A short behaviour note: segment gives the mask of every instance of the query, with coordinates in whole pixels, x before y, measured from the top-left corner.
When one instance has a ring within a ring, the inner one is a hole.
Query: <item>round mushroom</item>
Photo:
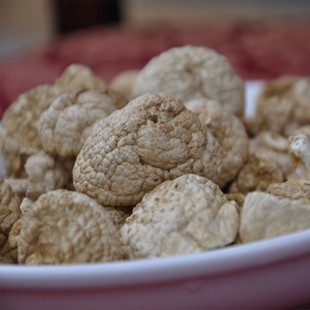
[[[169,49],[158,56],[153,58],[149,62],[138,74],[133,90],[133,97],[141,95],[147,92],[162,92],[176,97],[185,102],[193,99],[202,98],[212,99],[218,101],[224,109],[238,116],[242,117],[244,112],[244,84],[242,80],[236,73],[228,61],[224,56],[209,48],[193,46],[184,46]]]
[[[223,180],[222,172],[223,148],[207,127],[201,123],[197,115],[185,108],[182,102],[170,96],[162,94],[145,94],[133,100],[122,109],[115,111],[106,118],[96,123],[91,134],[86,141],[77,157],[73,171],[73,183],[76,190],[92,197],[102,204],[108,206],[133,206],[141,200],[144,194],[164,181],[174,179],[184,174],[190,173],[205,176],[221,186],[230,181],[229,177]]]
[[[122,259],[123,255],[119,233],[112,219],[106,211],[95,201],[89,197],[80,193],[63,190],[55,190],[42,195],[38,199],[32,206],[32,209],[24,214],[22,226],[19,237],[18,246],[18,260],[20,264],[56,264],[79,263],[109,261]]]
[[[66,93],[57,98],[41,116],[38,125],[39,134],[42,144],[44,150],[53,155],[57,155],[63,157],[69,157],[76,156],[80,150],[86,139],[89,135],[95,122],[99,119],[105,117],[115,110],[117,105],[124,105],[118,102],[124,101],[122,97],[114,94],[113,98],[109,95],[110,91],[86,90],[83,90],[71,93]]]
[[[239,221],[239,217],[236,202],[228,201],[217,185],[211,181],[203,177],[191,174],[188,174],[171,181],[167,181],[161,184],[145,195],[142,200],[133,210],[133,214],[127,218],[124,225],[121,230],[121,239],[124,245],[124,250],[131,259],[143,258],[164,257],[205,251],[231,244],[235,239],[238,231]]]

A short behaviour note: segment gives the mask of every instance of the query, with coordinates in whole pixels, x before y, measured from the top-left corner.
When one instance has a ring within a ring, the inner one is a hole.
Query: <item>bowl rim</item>
[[[310,254],[310,229],[296,232],[266,240],[262,240],[244,244],[233,245],[204,252],[172,257],[123,261],[86,264],[30,266],[20,265],[0,265],[0,287],[5,288],[41,289],[64,288],[104,287],[109,288],[120,286],[151,284],[192,278],[216,276],[238,271],[256,268],[272,264],[277,264],[284,261],[295,260]]]

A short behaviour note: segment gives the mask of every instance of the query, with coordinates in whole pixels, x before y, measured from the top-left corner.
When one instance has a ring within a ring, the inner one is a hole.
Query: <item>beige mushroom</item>
[[[282,172],[278,166],[274,163],[258,157],[251,155],[248,160],[246,164],[242,167],[237,176],[229,187],[229,192],[236,193],[243,193],[245,194],[256,190],[259,191],[265,191],[271,183],[279,182],[283,182],[283,176]]]
[[[63,190],[57,190],[46,193],[40,196],[37,201],[33,204],[32,209],[23,216],[23,224],[20,232],[18,244],[18,260],[20,264],[56,264],[79,263],[96,262],[118,260],[122,258],[123,254],[118,231],[112,219],[106,211],[95,201],[87,196],[80,193]]]
[[[297,200],[281,199],[271,194],[260,192],[252,192],[247,195],[241,212],[240,223],[239,238],[243,243],[267,239],[303,230],[310,228],[310,200],[305,198]]]
[[[25,170],[28,177],[27,180],[27,189],[26,196],[31,199],[35,200],[42,194],[47,192],[51,190],[59,189],[67,187],[71,178],[63,163],[49,155],[43,152],[41,152],[36,154],[29,157],[25,165]]]
[[[7,245],[7,241],[10,232],[14,224],[22,215],[19,207],[20,205],[20,200],[17,194],[13,192],[10,186],[1,179],[0,180],[0,255],[2,256],[1,260],[6,263],[6,256],[8,256],[9,248]]]
[[[250,140],[250,144],[249,148],[250,150],[250,154],[276,164],[281,170],[285,177],[292,163],[291,155],[289,153],[289,142],[287,138],[277,133],[269,131],[261,131],[256,137]]]
[[[0,149],[6,166],[7,174],[13,177],[22,177],[24,172],[23,167],[28,156],[33,154],[42,149],[41,141],[38,134],[38,122],[41,115],[57,97],[66,92],[74,91],[80,89],[106,89],[106,84],[99,78],[94,75],[90,69],[84,66],[73,64],[66,69],[59,78],[51,85],[41,85],[32,89],[21,95],[16,99],[4,113],[2,121],[3,125],[0,129]]]
[[[243,116],[244,110],[244,84],[241,78],[237,75],[227,59],[222,55],[211,49],[203,47],[189,46],[183,46],[169,49],[158,56],[153,58],[139,73],[133,91],[133,96],[138,96],[148,92],[162,92],[176,97],[185,102],[193,99],[202,98],[212,99],[218,101],[224,109],[238,116]]]
[[[222,154],[221,165],[219,175],[216,183],[221,187],[227,183],[227,180],[232,180],[248,159],[249,145],[249,140],[242,122],[234,115],[222,109],[219,103],[213,100],[203,99],[195,99],[185,103],[186,107],[198,115],[202,123],[207,126],[207,127],[221,146]]]
[[[122,109],[114,112],[106,118],[96,123],[91,134],[86,141],[77,157],[73,171],[73,181],[75,189],[92,197],[102,204],[108,206],[133,206],[141,200],[144,194],[166,180],[170,180],[187,173],[192,173],[205,176],[221,186],[230,181],[229,177],[223,180],[222,160],[224,151],[219,142],[207,127],[201,123],[197,115],[186,109],[182,102],[172,97],[162,94],[146,94],[133,100]]]
[[[112,92],[93,90],[83,90],[71,93],[66,93],[57,98],[41,116],[38,125],[39,134],[42,144],[44,150],[53,155],[57,155],[63,157],[69,157],[77,155],[92,129],[93,124],[99,119],[105,117],[115,110],[117,105],[123,105],[118,102],[124,101],[123,97],[115,95],[113,97],[109,95]]]
[[[109,85],[113,89],[114,89],[126,97],[126,98],[131,99],[132,97],[132,93],[135,82],[139,72],[138,70],[128,70],[121,72],[112,79]]]
[[[216,184],[206,178],[191,174],[187,174],[180,177],[172,181],[167,181],[161,184],[145,195],[140,203],[134,208],[133,213],[130,217],[126,219],[125,223],[121,230],[121,239],[124,245],[125,252],[133,259],[142,258],[164,257],[205,251],[231,244],[235,239],[238,231],[239,221],[239,217],[236,203],[227,201],[224,195]]]
[[[270,130],[288,136],[297,127],[308,124],[310,123],[310,77],[281,76],[280,78],[267,82],[259,98],[257,108],[257,116],[260,130]]]

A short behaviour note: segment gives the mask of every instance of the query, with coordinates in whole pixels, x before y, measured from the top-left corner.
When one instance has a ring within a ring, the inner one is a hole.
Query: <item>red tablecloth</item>
[[[139,69],[152,57],[171,47],[190,44],[210,47],[227,56],[238,73],[245,79],[260,79],[273,78],[283,74],[310,75],[310,22],[306,21],[275,22],[257,21],[255,22],[238,22],[226,24],[207,23],[203,25],[190,27],[182,26],[156,25],[156,27],[140,28],[119,27],[90,29],[64,37],[48,45],[2,62],[0,70],[0,99],[1,105],[0,116],[11,102],[21,93],[39,84],[52,82],[62,71],[65,67],[72,63],[82,63],[92,68],[94,72],[108,81],[116,74],[127,69]]]

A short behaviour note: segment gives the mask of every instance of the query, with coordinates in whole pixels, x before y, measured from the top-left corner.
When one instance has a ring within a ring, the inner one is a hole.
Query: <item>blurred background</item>
[[[98,75],[108,82],[116,75],[125,70],[142,68],[151,58],[172,47],[189,44],[210,47],[226,56],[237,72],[246,80],[271,79],[285,74],[310,75],[310,0],[304,0],[159,0],[0,0],[0,117],[4,111],[18,95],[40,84],[53,82],[67,66],[73,63],[80,63],[89,67]]]
[[[176,24],[180,25],[191,24],[201,24],[207,21],[225,22],[239,20],[275,20],[310,19],[310,0],[273,0],[269,1],[261,0],[155,0],[37,0],[0,0],[0,41],[0,54],[2,58],[50,41],[62,35],[96,25],[151,25]]]

